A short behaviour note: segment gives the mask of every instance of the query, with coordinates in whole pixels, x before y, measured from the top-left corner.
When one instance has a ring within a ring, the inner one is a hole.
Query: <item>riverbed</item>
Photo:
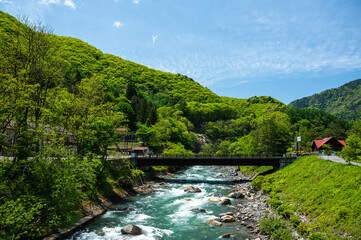
[[[224,234],[231,233],[230,239],[240,239],[255,238],[256,236],[249,232],[247,228],[236,222],[226,223],[222,223],[222,226],[215,226],[205,221],[219,217],[219,214],[233,211],[230,205],[222,205],[218,202],[211,202],[207,200],[211,197],[218,196],[222,201],[225,197],[231,191],[233,184],[230,177],[225,175],[228,173],[218,167],[200,166],[194,166],[177,172],[173,177],[160,182],[156,182],[153,186],[155,192],[148,194],[134,196],[131,200],[118,204],[114,209],[123,209],[116,211],[110,211],[98,218],[85,229],[74,234],[67,240],[107,240],[130,239],[144,240],[157,239],[215,239]],[[129,224],[133,224],[139,226],[144,234],[136,236],[124,235],[121,232],[122,227]],[[199,188],[202,192],[194,193],[188,193],[184,191],[185,187],[190,185]],[[231,199],[233,206],[245,203],[249,200],[243,199]],[[196,208],[206,210],[202,212],[193,212]]]

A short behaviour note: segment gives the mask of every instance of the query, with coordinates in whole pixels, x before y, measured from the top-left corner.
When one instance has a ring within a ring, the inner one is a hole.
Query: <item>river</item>
[[[254,236],[246,231],[246,228],[237,223],[223,223],[223,226],[213,226],[205,221],[209,219],[216,218],[219,214],[232,211],[231,207],[219,205],[219,202],[209,202],[208,198],[218,194],[226,195],[231,191],[232,183],[228,177],[218,177],[225,172],[218,167],[198,166],[194,166],[178,172],[170,179],[165,180],[166,184],[156,183],[154,187],[156,192],[146,195],[135,196],[130,200],[119,204],[115,207],[130,207],[135,210],[129,212],[119,211],[110,211],[98,218],[85,229],[74,234],[67,240],[107,240],[130,239],[138,240],[163,239],[181,240],[186,239],[216,239],[221,235],[227,233],[235,234],[229,239],[240,239],[253,238]],[[129,224],[133,224],[139,226],[142,230],[144,234],[137,236],[121,235],[121,228]],[[202,191],[198,193],[188,193],[184,192],[184,188],[189,185],[200,188]],[[201,208],[207,211],[204,213],[197,213],[190,210],[195,208]],[[245,199],[232,199],[232,205],[246,201]]]

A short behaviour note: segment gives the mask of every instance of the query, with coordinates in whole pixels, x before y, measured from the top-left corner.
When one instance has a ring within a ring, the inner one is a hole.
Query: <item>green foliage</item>
[[[176,143],[167,142],[167,146],[163,151],[162,156],[192,156],[194,155],[192,151],[188,150],[187,151],[181,143],[174,144]]]
[[[324,238],[324,236],[320,233],[311,233],[311,235],[309,237],[310,240],[326,240],[326,238]]]
[[[286,204],[281,204],[283,205],[278,206],[276,210],[276,212],[282,216],[287,219],[289,219],[291,215],[292,215],[295,210],[293,207]]]
[[[1,177],[1,186],[2,192],[0,212],[0,235],[4,239],[29,239],[38,238],[53,231],[58,228],[67,227],[80,217],[78,206],[80,202],[85,196],[84,188],[92,191],[96,181],[96,174],[94,170],[98,167],[98,162],[88,159],[80,160],[69,156],[66,149],[54,146],[42,149],[40,153],[31,160],[24,161],[22,165],[11,169],[11,175],[16,174],[17,178],[10,180],[3,175]]]
[[[322,150],[326,155],[330,155],[333,151],[331,146],[329,144],[326,144],[322,145]]]
[[[291,223],[294,228],[298,228],[296,227],[301,224],[302,221],[301,221],[297,215],[291,215],[289,219]]]
[[[265,234],[272,236],[273,239],[278,240],[290,240],[295,239],[292,234],[292,232],[289,227],[287,222],[283,219],[275,217],[267,217],[269,218],[265,218],[260,221],[260,231]]]
[[[229,151],[234,154],[252,155],[263,154],[274,154],[279,155],[286,152],[291,145],[292,136],[290,132],[291,126],[288,119],[287,115],[279,112],[274,113],[270,114],[269,118],[263,120],[257,124],[257,128],[248,135],[241,138],[236,142],[231,144],[229,148]]]
[[[282,201],[279,200],[274,198],[270,198],[272,199],[268,199],[266,200],[267,204],[270,204],[268,205],[275,207],[273,208],[277,208],[282,205]]]
[[[351,162],[349,161],[361,162],[361,120],[359,120],[354,122],[352,128],[349,133],[349,135],[345,142],[347,144],[346,145],[340,153],[340,156],[347,160],[345,161]]]
[[[188,102],[185,111],[185,115],[195,126],[199,126],[204,123],[214,121],[235,119],[237,116],[237,110],[233,106],[223,103],[206,103],[192,102]]]
[[[282,201],[282,205],[294,206],[294,210],[306,215],[313,220],[312,225],[301,223],[297,228],[301,235],[312,232],[315,227],[325,234],[327,239],[343,239],[339,236],[346,233],[356,239],[360,238],[360,233],[357,229],[361,221],[360,217],[357,213],[361,208],[361,200],[360,202],[361,191],[358,186],[361,181],[361,169],[356,166],[345,165],[317,159],[317,156],[307,156],[296,161],[291,165],[272,174],[262,177],[261,184],[257,183],[263,190],[266,189],[274,198],[268,200],[270,205],[278,205],[269,201]]]
[[[290,107],[305,108],[310,108],[322,110],[335,115],[345,120],[355,120],[359,119],[361,111],[360,104],[361,104],[361,100],[359,96],[359,92],[361,87],[361,78],[350,82],[340,87],[334,89],[330,89],[317,94],[294,101],[289,104]]]

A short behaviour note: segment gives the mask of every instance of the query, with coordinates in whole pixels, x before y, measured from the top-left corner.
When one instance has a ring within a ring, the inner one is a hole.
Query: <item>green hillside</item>
[[[298,232],[302,235],[318,235],[318,237],[314,236],[309,239],[361,239],[361,219],[360,215],[361,207],[361,190],[360,186],[361,178],[361,167],[336,163],[318,159],[316,155],[302,158],[285,168],[270,175],[257,177],[251,184],[270,194],[272,198],[268,203],[277,208],[277,212],[281,214],[286,218],[291,220]],[[305,215],[310,219],[311,223],[301,222],[297,216],[299,214]],[[318,233],[322,233],[321,237]]]
[[[355,120],[360,119],[361,109],[361,78],[350,82],[340,87],[332,89],[327,90],[320,93],[291,102],[288,106],[290,107],[305,108],[311,108],[323,110],[330,113],[335,115],[345,120]]]

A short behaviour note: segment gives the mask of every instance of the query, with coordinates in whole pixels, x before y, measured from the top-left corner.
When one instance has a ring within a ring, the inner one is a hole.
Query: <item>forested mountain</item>
[[[335,115],[345,120],[355,120],[360,119],[361,109],[361,79],[358,79],[345,84],[340,87],[332,89],[327,90],[320,93],[291,102],[288,106],[291,107],[320,109]]]
[[[116,189],[121,188],[133,178],[143,174],[124,159],[124,166],[117,170],[106,160],[111,146],[116,147],[130,135],[139,139],[139,143],[149,147],[154,153],[192,155],[196,153],[218,155],[241,154],[245,155],[266,154],[282,154],[290,150],[295,136],[303,136],[303,150],[308,150],[311,141],[329,135],[344,139],[350,126],[346,122],[321,110],[288,109],[285,104],[271,97],[265,96],[240,99],[218,96],[208,89],[186,76],[158,71],[101,51],[78,39],[53,35],[48,28],[32,22],[25,18],[20,21],[6,13],[0,12],[0,155],[13,157],[11,161],[0,161],[0,239],[38,239],[61,228],[66,228],[80,217],[79,207],[84,200],[93,201],[100,194],[113,194]]]

